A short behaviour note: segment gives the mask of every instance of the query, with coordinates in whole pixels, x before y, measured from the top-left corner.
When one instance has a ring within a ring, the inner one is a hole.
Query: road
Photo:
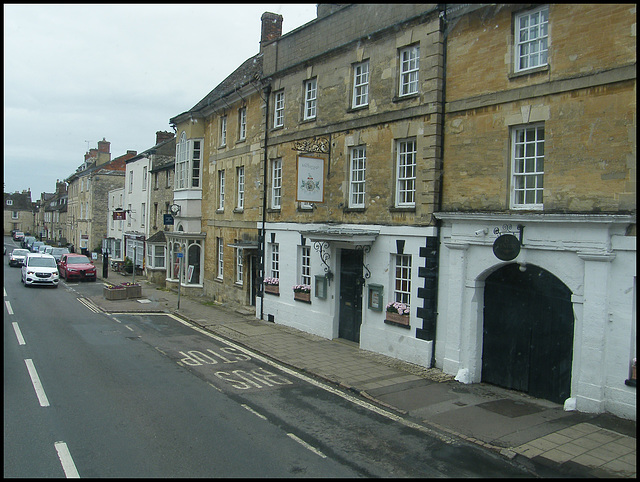
[[[107,314],[91,310],[77,299],[83,290],[96,290],[100,283],[61,283],[58,289],[44,287],[24,288],[20,282],[19,269],[9,267],[4,259],[5,318],[4,325],[5,428],[4,437],[4,477],[438,477],[517,477],[530,475],[518,466],[474,445],[444,440],[406,421],[398,419],[360,399],[305,376],[167,314]]]

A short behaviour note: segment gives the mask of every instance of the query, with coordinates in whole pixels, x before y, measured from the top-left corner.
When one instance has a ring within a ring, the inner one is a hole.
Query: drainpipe
[[[444,168],[444,148],[445,126],[446,87],[447,61],[447,23],[446,12],[447,4],[439,4],[438,8],[441,21],[441,27],[443,30],[443,67],[442,102],[441,106],[442,118],[440,126],[441,156],[440,178],[437,207],[438,212],[442,210],[443,200],[443,188],[442,184]],[[436,321],[434,326],[431,363],[431,367],[435,367],[436,361],[435,353],[436,351],[436,337],[438,321],[438,288],[440,280],[440,276],[437,276],[435,303]],[[436,219],[438,254],[440,258],[442,220]],[[440,268],[440,264],[438,259],[438,275]]]
[[[261,300],[260,319],[264,320],[264,271],[266,255],[266,235],[265,231],[266,221],[267,199],[268,159],[268,152],[267,148],[268,144],[268,130],[269,108],[269,101],[271,89],[271,85],[269,83],[264,89],[266,99],[265,114],[264,150],[263,187],[263,201],[261,237],[262,241],[261,264],[260,262],[262,279],[260,280],[261,288]]]

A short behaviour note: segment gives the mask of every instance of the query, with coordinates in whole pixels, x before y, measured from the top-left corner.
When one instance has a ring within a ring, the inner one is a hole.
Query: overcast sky
[[[104,138],[111,143],[111,159],[123,155],[128,150],[143,151],[155,145],[155,131],[171,131],[169,119],[190,109],[246,60],[259,52],[261,16],[266,11],[283,15],[283,33],[287,33],[316,18],[316,3],[310,4],[248,4],[178,5],[172,4],[118,5],[40,5],[4,4],[4,193],[31,189],[33,202],[44,192],[54,192],[56,180],[64,180],[82,164],[86,152]]]

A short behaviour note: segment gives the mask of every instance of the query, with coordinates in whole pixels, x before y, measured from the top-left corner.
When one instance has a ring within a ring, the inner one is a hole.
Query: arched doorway
[[[502,267],[490,275],[485,281],[484,296],[483,348],[482,363],[482,381],[507,388],[524,392],[532,396],[562,403],[570,396],[574,322],[571,292],[559,279],[545,270],[533,265],[526,265],[526,270],[514,263]]]

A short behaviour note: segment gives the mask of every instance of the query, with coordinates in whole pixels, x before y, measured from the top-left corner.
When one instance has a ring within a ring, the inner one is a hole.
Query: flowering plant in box
[[[264,284],[267,285],[275,286],[279,286],[279,279],[277,278],[269,277],[265,277],[264,280]]]
[[[296,293],[310,293],[311,289],[311,286],[309,285],[294,285],[293,287],[293,291]]]
[[[389,302],[386,306],[386,311],[392,313],[396,313],[400,315],[408,315],[410,314],[410,310],[409,308],[406,304],[398,302]]]
[[[125,289],[125,286],[121,285],[110,285],[105,287],[107,288],[106,289],[112,290],[119,289]]]
[[[120,284],[121,287],[134,286],[139,286],[139,284],[137,283],[125,282]]]

